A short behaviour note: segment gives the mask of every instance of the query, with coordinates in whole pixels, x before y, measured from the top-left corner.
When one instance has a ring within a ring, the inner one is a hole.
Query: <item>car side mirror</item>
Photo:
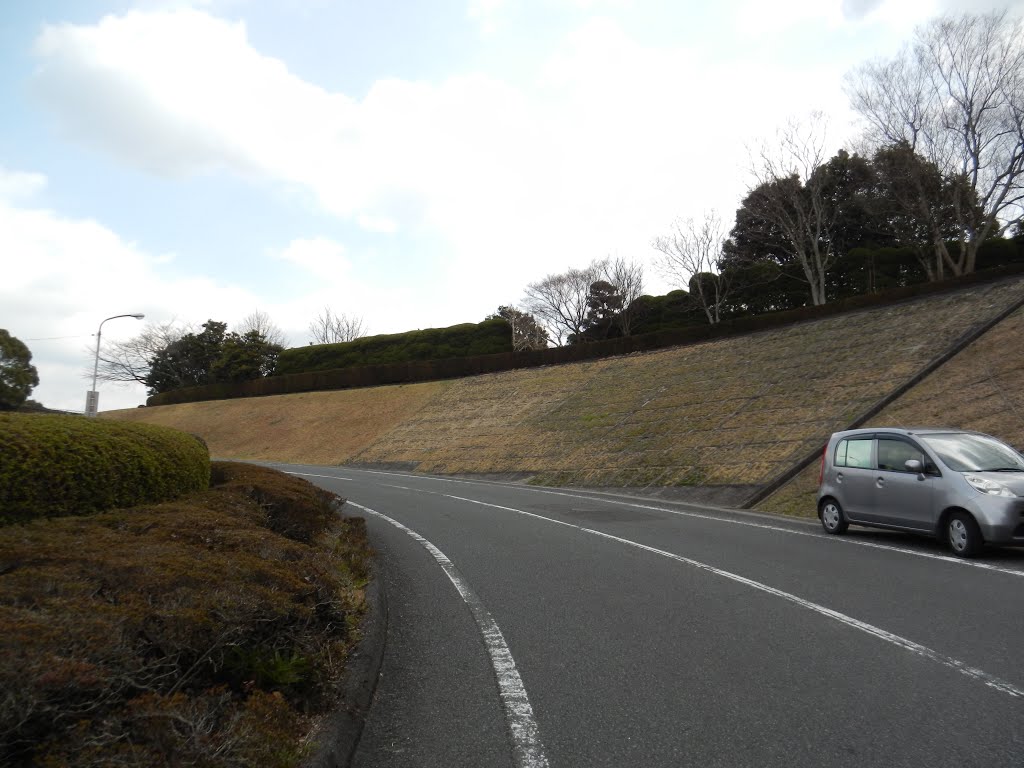
[[[918,460],[913,459],[905,461],[905,469],[909,472],[915,473],[922,474],[924,469],[922,462]]]

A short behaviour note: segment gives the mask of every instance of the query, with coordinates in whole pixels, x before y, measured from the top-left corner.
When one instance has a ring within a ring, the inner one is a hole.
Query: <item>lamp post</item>
[[[133,313],[131,314],[123,314],[109,317],[105,319],[100,323],[96,336],[97,340],[95,353],[93,379],[92,380],[92,388],[87,394],[85,413],[86,417],[96,417],[98,412],[98,397],[97,384],[98,362],[102,329],[104,323],[110,320],[125,317],[131,317],[137,319],[145,318],[143,313]]]

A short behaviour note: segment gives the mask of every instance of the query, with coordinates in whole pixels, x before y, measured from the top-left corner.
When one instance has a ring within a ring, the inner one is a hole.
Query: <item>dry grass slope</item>
[[[1024,311],[1018,311],[933,373],[917,386],[886,408],[865,426],[945,426],[975,430],[995,435],[1020,449],[1024,446]],[[791,482],[757,506],[766,511],[811,517],[815,515],[818,465],[814,464],[806,469]]]
[[[531,473],[535,482],[609,487],[700,486],[717,488],[720,500],[734,503],[778,475],[926,366],[965,334],[1024,299],[1024,279],[976,285],[957,292],[724,340],[584,363],[516,371],[438,383],[151,408],[114,415],[174,425],[203,435],[217,456],[319,463],[403,463],[426,473]]]
[[[200,435],[205,439],[213,456],[224,458],[322,464],[340,464],[413,414],[448,385],[445,381],[419,384],[193,403],[107,412],[104,417],[165,425]]]
[[[1024,296],[1024,283],[1018,281],[976,287],[967,291],[711,343],[547,369],[511,372],[455,381],[420,410],[353,458],[368,462],[417,462],[421,471],[447,473],[532,471],[539,482],[599,486],[698,485],[757,486],[775,477],[819,443],[824,435],[844,426],[943,352],[968,330],[993,317]]]

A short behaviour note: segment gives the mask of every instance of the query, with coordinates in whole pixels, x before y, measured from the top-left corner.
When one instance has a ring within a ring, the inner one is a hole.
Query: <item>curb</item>
[[[301,763],[302,768],[347,768],[354,757],[375,692],[384,654],[388,621],[387,595],[378,563],[376,559],[371,569],[371,577],[366,589],[367,611],[361,626],[362,636],[347,662],[342,685],[342,693],[338,708],[323,721],[312,737],[313,754]]]

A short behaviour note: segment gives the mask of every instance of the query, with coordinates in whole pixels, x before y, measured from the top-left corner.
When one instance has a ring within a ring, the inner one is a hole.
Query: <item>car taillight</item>
[[[819,476],[818,484],[820,488],[823,481],[825,461],[825,457],[827,452],[828,445],[823,448],[821,459],[820,461]]]

